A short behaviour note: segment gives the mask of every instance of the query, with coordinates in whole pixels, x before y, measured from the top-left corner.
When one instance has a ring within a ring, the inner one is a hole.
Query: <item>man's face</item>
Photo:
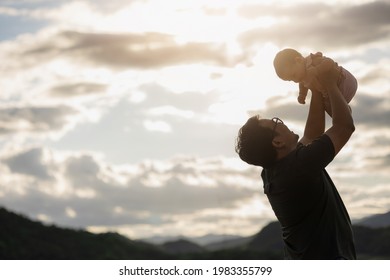
[[[281,142],[290,147],[295,147],[298,142],[299,136],[292,131],[278,118],[274,118],[272,119],[263,119],[259,120],[259,125],[270,128],[273,132],[274,138],[273,136],[273,141],[276,141]]]

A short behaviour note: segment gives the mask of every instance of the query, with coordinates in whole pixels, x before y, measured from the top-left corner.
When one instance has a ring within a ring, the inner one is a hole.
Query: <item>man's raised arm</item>
[[[318,92],[312,92],[309,111],[305,127],[304,134],[300,142],[305,145],[310,144],[314,140],[319,137],[324,133],[325,129],[325,112],[322,94]]]
[[[348,141],[355,129],[354,122],[352,116],[351,111],[346,101],[342,95],[336,83],[339,72],[335,69],[330,70],[328,75],[324,75],[322,82],[326,85],[326,89],[328,94],[332,110],[332,126],[325,132],[331,139],[333,143],[336,155]]]

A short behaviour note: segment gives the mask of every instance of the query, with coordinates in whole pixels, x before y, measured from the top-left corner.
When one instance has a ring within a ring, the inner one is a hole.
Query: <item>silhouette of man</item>
[[[258,116],[252,117],[240,128],[236,143],[236,151],[242,160],[250,164],[263,167],[261,175],[264,185],[264,191],[281,226],[283,239],[285,246],[285,259],[356,259],[352,228],[350,218],[342,200],[334,184],[325,169],[348,141],[355,129],[353,119],[349,108],[335,82],[336,70],[332,69],[322,80],[325,85],[333,111],[331,127],[325,131],[325,112],[322,94],[313,91],[303,137],[298,141],[299,137],[284,124],[279,118],[267,119],[262,119]]]

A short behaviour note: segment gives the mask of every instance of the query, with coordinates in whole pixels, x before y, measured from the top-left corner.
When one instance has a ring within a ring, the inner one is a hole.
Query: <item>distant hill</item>
[[[281,230],[279,222],[271,222],[266,226],[257,234],[253,237],[251,241],[247,245],[247,247],[260,251],[269,252],[276,252],[282,256],[283,256],[283,241],[281,235]]]
[[[22,215],[16,214],[0,207],[0,259],[9,260],[15,259],[22,260],[82,260],[86,259],[91,260],[97,260],[101,259],[108,260],[137,259],[141,260],[170,259],[202,259],[206,260],[215,259],[279,259],[275,255],[242,248],[237,248],[218,250],[212,252],[201,246],[185,240],[174,241],[158,246],[140,241],[134,241],[127,238],[116,233],[93,234],[84,230],[77,230],[61,228],[54,225],[45,225],[37,221],[33,221]]]
[[[377,229],[364,226],[356,225],[353,226],[355,241],[355,245],[359,260],[360,259],[383,259],[390,260],[390,227],[377,228]]]
[[[372,228],[360,225],[353,225],[353,229],[355,241],[355,245],[358,259],[390,259],[390,227],[376,228]],[[258,251],[267,252],[272,252],[283,255],[283,242],[281,238],[281,229],[278,222],[272,222],[265,227],[249,242],[247,246]]]
[[[88,259],[147,259],[151,258],[162,259],[171,259],[173,257],[157,247],[146,243],[133,241],[115,233],[93,234],[83,230],[77,230],[65,229],[54,226],[46,226],[39,222],[32,221],[25,217],[8,211],[4,208],[0,208],[0,259]]]
[[[217,243],[224,242],[229,243],[227,242],[233,241],[238,239],[242,239],[242,236],[236,235],[232,235],[224,234],[220,235],[214,234],[209,234],[204,236],[192,238],[190,240],[202,246],[208,247],[209,245]]]
[[[224,242],[219,242],[205,246],[201,246],[191,241],[183,239],[167,242],[162,245],[155,245],[129,239],[116,233],[93,234],[84,230],[76,230],[60,228],[54,225],[48,226],[36,221],[32,221],[24,216],[10,212],[0,207],[0,259],[67,259],[80,260],[87,259],[91,260],[106,259],[138,259],[142,260],[155,259],[202,259],[207,260],[216,259],[220,260],[233,259],[283,259],[283,246],[280,227],[277,222],[273,222],[264,227],[258,234],[248,238],[238,238]],[[390,227],[374,228],[354,224],[355,242],[359,259],[390,259]]]
[[[205,251],[205,248],[202,247],[190,241],[183,239],[179,239],[179,240],[167,242],[160,246],[163,248],[164,252],[165,251],[172,254],[180,254],[197,253],[201,253]]]
[[[254,238],[251,236],[249,237],[237,237],[233,239],[225,239],[221,241],[218,241],[208,244],[204,246],[207,250],[212,251],[214,251],[226,249],[230,249],[244,247]]]
[[[166,236],[158,235],[147,238],[141,239],[139,240],[149,243],[157,245],[160,245],[169,242],[184,239],[199,245],[201,246],[208,247],[208,245],[223,242],[228,242],[233,241],[238,239],[242,239],[242,237],[238,235],[225,235],[210,234],[198,237],[175,236]]]
[[[365,226],[373,228],[389,227],[390,225],[390,212],[387,212],[387,213],[370,216],[362,219],[356,222],[357,225]]]

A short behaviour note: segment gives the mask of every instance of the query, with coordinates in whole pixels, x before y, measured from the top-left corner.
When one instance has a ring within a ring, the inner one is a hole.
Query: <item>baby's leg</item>
[[[355,77],[347,70],[341,67],[340,79],[338,85],[339,88],[347,103],[351,103],[350,102],[355,95],[357,91],[358,85],[358,83]]]

